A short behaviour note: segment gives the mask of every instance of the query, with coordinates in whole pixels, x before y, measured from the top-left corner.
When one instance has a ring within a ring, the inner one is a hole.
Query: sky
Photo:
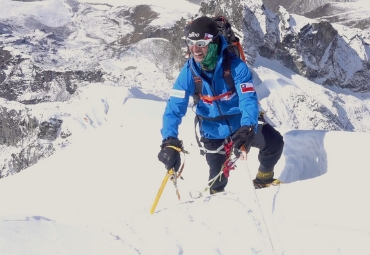
[[[69,101],[39,104],[34,106],[33,111],[38,111],[62,118],[63,124],[73,135],[65,139],[58,138],[56,153],[19,173],[0,180],[1,207],[0,214],[0,255],[101,254],[184,254],[220,255],[255,254],[303,255],[320,254],[333,255],[354,254],[358,255],[367,254],[370,237],[369,209],[367,202],[369,172],[366,146],[370,141],[370,133],[337,131],[313,130],[298,127],[293,130],[289,118],[278,125],[278,129],[284,137],[285,145],[282,157],[275,168],[275,176],[285,182],[280,186],[257,190],[253,188],[252,181],[258,169],[257,150],[253,148],[245,161],[238,161],[237,168],[231,172],[226,192],[210,196],[205,192],[202,197],[195,199],[190,195],[199,194],[207,185],[208,167],[195,144],[193,120],[194,114],[190,108],[180,127],[180,138],[190,153],[182,158],[185,162],[184,179],[177,181],[181,199],[177,198],[173,184],[168,182],[153,214],[149,212],[166,172],[165,167],[156,159],[162,139],[160,134],[161,122],[165,104],[163,93],[169,88],[157,84],[165,84],[160,76],[156,76],[157,91],[148,92],[132,84],[121,86],[99,83],[82,86]],[[261,81],[257,90],[264,106],[272,105],[281,113],[290,106],[283,103],[291,95],[291,91],[304,88],[319,99],[326,94],[324,89],[280,66],[275,62],[258,57],[254,70]],[[355,105],[354,94],[340,90],[341,96],[347,98],[347,105]],[[143,62],[143,69],[156,70],[153,66]],[[311,112],[306,110],[295,114],[310,116]],[[267,111],[267,117],[274,121],[272,112]]]

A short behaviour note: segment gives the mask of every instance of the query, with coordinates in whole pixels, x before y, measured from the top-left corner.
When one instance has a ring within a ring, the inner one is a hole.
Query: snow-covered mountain
[[[329,22],[344,25],[350,27],[357,28],[369,31],[370,27],[370,6],[368,5],[368,1],[360,0],[362,1],[350,2],[331,2],[321,6],[309,12],[302,14],[306,17],[311,18],[318,18],[328,20]]]
[[[278,11],[279,10],[279,6],[282,6],[290,12],[296,14],[303,14],[314,10],[319,7],[323,6],[329,3],[342,3],[351,2],[349,3],[355,2],[360,0],[263,0],[263,2],[266,6],[268,8],[274,11]]]
[[[105,116],[110,110],[107,97],[113,96],[97,90],[96,98],[84,98],[83,92],[89,84],[102,84],[108,87],[128,87],[133,95],[140,97],[144,95],[155,100],[167,100],[169,89],[185,59],[183,55],[183,27],[194,15],[222,13],[229,17],[242,41],[249,64],[254,72],[254,78],[262,106],[268,112],[268,116],[275,126],[299,129],[343,130],[359,132],[369,132],[370,128],[369,78],[370,35],[363,31],[291,14],[282,8],[277,15],[264,7],[261,0],[205,1],[201,4],[182,0],[166,3],[147,1],[125,1],[124,5],[119,1],[112,0],[96,1],[57,0],[28,2],[0,0],[0,178],[16,173],[34,164],[40,159],[50,155],[60,148],[68,145],[81,130],[97,127],[105,123]],[[94,99],[97,105],[94,109],[75,103]]]
[[[279,9],[279,6],[283,6],[289,13],[302,15],[308,18],[316,18],[325,19],[332,23],[342,24],[349,27],[353,27],[363,29],[369,29],[370,25],[370,14],[367,0],[262,0],[267,7],[277,13]]]

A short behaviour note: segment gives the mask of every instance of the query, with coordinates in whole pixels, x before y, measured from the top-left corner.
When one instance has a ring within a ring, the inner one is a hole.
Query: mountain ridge
[[[133,94],[150,95],[153,100],[167,100],[170,89],[181,67],[186,60],[184,56],[186,47],[182,38],[184,25],[196,15],[223,13],[230,15],[232,24],[241,35],[242,43],[254,76],[261,103],[276,126],[286,123],[292,128],[339,130],[368,132],[369,107],[367,102],[369,96],[367,59],[370,53],[367,44],[370,37],[356,29],[351,29],[324,21],[318,21],[291,14],[282,8],[278,15],[263,6],[262,1],[234,0],[225,5],[220,1],[205,1],[199,6],[189,4],[179,12],[150,4],[114,5],[109,2],[99,4],[74,1],[55,0],[48,2],[36,2],[31,5],[23,2],[10,2],[2,0],[1,5],[16,10],[24,15],[15,16],[0,10],[0,91],[0,151],[0,178],[16,173],[52,154],[60,147],[67,146],[78,132],[75,125],[85,128],[96,128],[105,123],[104,118],[94,118],[96,109],[66,107],[81,99],[84,90],[93,88],[92,84],[103,84],[108,87],[128,87]],[[110,109],[106,96],[96,99],[99,115],[105,116]],[[262,78],[269,68],[279,90],[271,89]],[[282,75],[276,70],[282,70],[281,64],[290,70],[289,76]],[[301,111],[310,112],[305,116],[299,115]],[[297,81],[306,86],[294,85]],[[288,98],[284,98],[280,91],[285,93]],[[37,4],[38,12],[32,10]],[[315,89],[323,93],[312,93]]]

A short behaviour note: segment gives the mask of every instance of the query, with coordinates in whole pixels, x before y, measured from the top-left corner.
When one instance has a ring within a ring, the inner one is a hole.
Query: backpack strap
[[[239,56],[245,63],[246,61],[246,60],[244,52],[242,47],[239,41],[235,42],[233,42],[232,45],[233,45],[237,48],[239,53],[240,53],[240,56]]]
[[[201,77],[200,77],[196,75],[192,65],[190,65],[190,67],[193,79],[195,86],[195,90],[193,96],[193,107],[197,105],[199,103],[202,92],[203,83]],[[200,120],[198,115],[195,115],[194,120],[194,129],[196,141],[200,150],[200,155],[204,156],[205,154],[204,150],[202,150],[203,147],[200,141],[200,139],[197,133],[197,126],[199,126],[199,122]]]
[[[223,60],[222,64],[223,72],[223,77],[229,88],[233,93],[235,90],[235,84],[234,80],[232,76],[231,67],[231,58],[228,50],[224,50],[223,53]]]
[[[199,122],[200,122],[199,116],[197,115],[195,115],[194,122],[194,129],[196,141],[198,145],[198,146],[200,149],[200,155],[204,156],[205,154],[204,149],[203,151],[203,147],[200,141],[200,139],[197,132],[197,126],[200,126]]]
[[[196,75],[194,70],[192,66],[190,66],[191,71],[193,79],[195,85],[195,89],[193,97],[194,103],[194,105],[197,105],[200,99],[200,96],[202,92],[202,88],[203,84],[201,77],[200,77]]]

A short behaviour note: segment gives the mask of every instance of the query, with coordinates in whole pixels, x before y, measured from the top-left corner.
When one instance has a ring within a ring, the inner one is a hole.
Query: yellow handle
[[[156,196],[152,206],[150,210],[150,213],[153,214],[155,209],[162,194],[166,184],[171,175],[175,174],[174,173],[174,169],[172,168],[169,170],[168,170],[164,178]]]

